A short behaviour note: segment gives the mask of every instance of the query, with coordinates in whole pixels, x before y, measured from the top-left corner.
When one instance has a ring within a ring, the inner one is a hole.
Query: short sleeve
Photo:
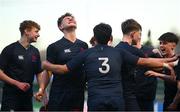
[[[9,47],[6,47],[6,49],[5,47],[1,53],[0,58],[0,68],[1,70],[5,70],[8,64],[8,61],[10,61],[11,57],[12,48],[10,51]]]
[[[84,64],[85,58],[86,57],[85,54],[87,53],[84,52],[82,52],[80,53],[71,60],[68,62],[66,64],[69,70],[72,71],[76,69],[77,68],[78,68]]]
[[[176,74],[176,79],[180,81],[180,59],[177,66],[177,68],[176,71],[177,69]]]
[[[56,58],[57,54],[55,46],[55,44],[52,44],[48,46],[47,51],[47,55],[46,56],[48,61],[52,63],[55,63]]]
[[[38,55],[37,53],[38,57],[37,64],[37,69],[36,74],[41,73],[43,71],[41,67],[41,60],[39,51],[37,51]]]

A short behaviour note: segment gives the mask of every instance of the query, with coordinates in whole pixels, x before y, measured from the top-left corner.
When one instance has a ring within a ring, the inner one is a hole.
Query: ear
[[[58,28],[62,31],[63,30],[63,26],[61,25],[59,25]]]
[[[130,37],[133,38],[134,38],[134,32],[130,32]]]
[[[24,33],[26,33],[27,35],[28,31],[27,28],[26,30],[25,28]]]
[[[24,32],[25,35],[29,35],[29,31],[31,31],[29,29],[25,29]]]

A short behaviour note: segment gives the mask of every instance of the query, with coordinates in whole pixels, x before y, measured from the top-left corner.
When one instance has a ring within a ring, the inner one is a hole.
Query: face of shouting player
[[[168,57],[172,56],[173,54],[174,56],[174,52],[176,45],[176,43],[172,42],[162,41],[161,40],[159,44],[161,45],[159,47],[161,51],[163,56]]]
[[[64,17],[64,19],[62,21],[61,25],[59,26],[60,30],[63,30],[61,31],[66,30],[70,30],[78,28],[77,27],[76,21],[74,17],[72,16],[68,16]]]

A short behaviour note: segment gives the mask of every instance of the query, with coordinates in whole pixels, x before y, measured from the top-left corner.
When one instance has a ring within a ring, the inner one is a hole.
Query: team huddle
[[[76,21],[73,15],[69,13],[66,13],[58,18],[57,25],[59,29],[64,35],[61,39],[49,45],[46,54],[46,60],[41,63],[40,54],[38,49],[31,45],[31,43],[36,42],[39,36],[40,25],[34,21],[26,20],[21,23],[19,28],[21,35],[20,40],[9,45],[2,50],[0,57],[0,80],[4,81],[3,89],[3,93],[1,107],[1,111],[33,111],[33,105],[32,101],[33,93],[33,81],[35,75],[40,89],[34,94],[34,98],[38,101],[42,101],[51,78],[53,76],[52,82],[49,93],[49,99],[45,106],[45,111],[83,111],[86,89],[88,94],[87,106],[89,111],[153,111],[154,102],[156,93],[157,82],[157,78],[164,80],[164,86],[165,84],[163,109],[164,111],[171,110],[180,110],[180,67],[179,56],[175,54],[175,49],[179,39],[177,35],[171,32],[164,33],[159,38],[159,49],[155,49],[152,47],[141,45],[141,36],[142,28],[140,24],[133,19],[128,19],[121,23],[121,27],[123,35],[122,41],[120,42],[114,47],[111,44],[113,40],[111,25],[104,23],[98,23],[93,29],[93,36],[90,41],[92,47],[88,49],[88,44],[76,38]]]

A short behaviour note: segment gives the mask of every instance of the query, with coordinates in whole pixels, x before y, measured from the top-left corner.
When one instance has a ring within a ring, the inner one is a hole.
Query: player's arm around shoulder
[[[66,64],[62,65],[57,64],[53,64],[46,60],[47,61],[43,61],[42,64],[42,68],[46,70],[51,71],[55,73],[58,73],[63,74],[69,71],[69,70]]]

